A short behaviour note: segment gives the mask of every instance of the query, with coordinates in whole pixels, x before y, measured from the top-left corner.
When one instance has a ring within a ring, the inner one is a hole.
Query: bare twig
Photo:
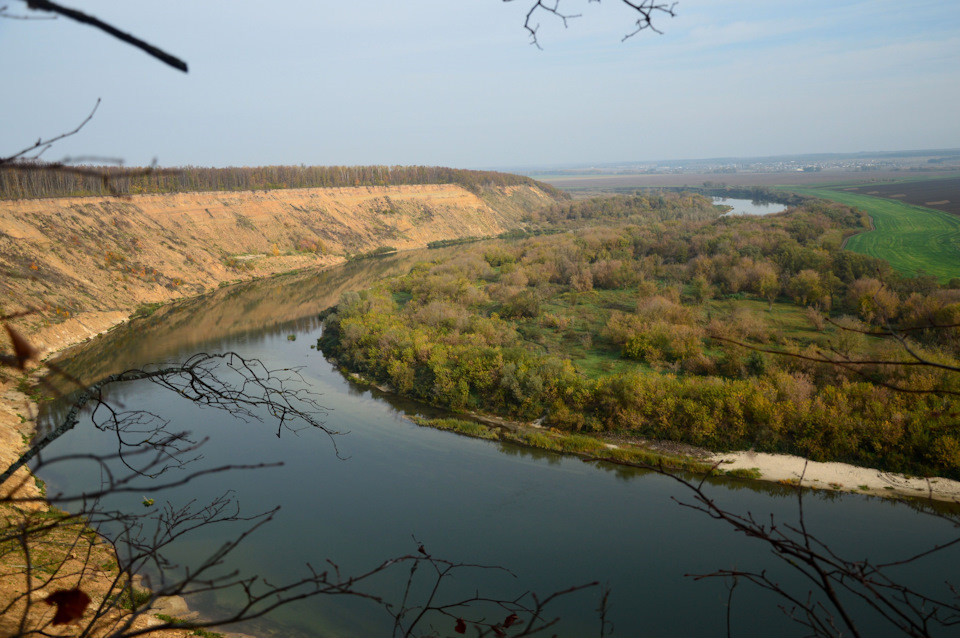
[[[25,20],[55,20],[58,16],[38,16],[14,14],[9,13],[9,5],[0,6],[0,18],[6,19]]]
[[[74,135],[78,133],[94,116],[100,104],[100,98],[98,98],[93,108],[84,120],[75,129],[47,139],[40,138],[33,144],[7,157],[0,157],[0,166],[10,165],[19,160],[35,160],[56,142]],[[28,154],[37,151],[34,155],[28,157]],[[30,164],[31,167],[37,167],[34,164]]]
[[[276,420],[278,436],[284,429],[296,431],[298,420],[333,437],[337,433],[316,420],[322,409],[302,388],[296,369],[267,370],[260,361],[229,353],[196,355],[181,364],[134,370],[112,375],[78,393],[61,424],[34,444],[3,476],[34,457],[44,466],[90,460],[100,468],[101,485],[77,494],[52,494],[43,499],[6,497],[1,502],[14,505],[37,499],[58,504],[76,512],[51,518],[24,513],[23,524],[0,528],[0,550],[15,542],[24,558],[26,591],[7,605],[3,613],[19,613],[20,634],[37,631],[44,636],[49,625],[36,626],[30,608],[38,590],[62,582],[85,597],[91,549],[79,541],[92,539],[88,529],[98,529],[121,563],[108,588],[121,594],[99,598],[82,619],[81,636],[96,632],[128,637],[152,633],[165,628],[194,629],[254,620],[294,601],[322,595],[343,595],[370,601],[394,619],[396,636],[422,635],[437,622],[469,623],[482,635],[533,636],[553,627],[559,618],[548,615],[548,606],[562,597],[597,586],[593,583],[567,588],[541,598],[531,592],[506,596],[478,591],[467,595],[451,595],[447,582],[478,570],[502,572],[512,580],[516,577],[503,567],[450,561],[432,556],[420,544],[418,553],[390,559],[356,575],[344,575],[332,560],[323,572],[306,564],[307,574],[282,585],[258,577],[222,571],[227,557],[251,534],[273,520],[277,509],[243,516],[236,498],[229,492],[204,505],[194,501],[178,506],[168,503],[154,510],[152,500],[144,500],[145,511],[131,512],[104,508],[100,498],[144,490],[139,478],[161,476],[168,467],[187,465],[206,440],[193,441],[183,433],[168,432],[168,422],[145,410],[129,410],[110,404],[105,389],[112,384],[147,379],[200,405],[221,409],[240,418],[259,420],[266,414]],[[238,592],[240,603],[224,616],[186,621],[174,620],[144,628],[134,623],[159,597],[224,592]],[[118,451],[112,454],[70,454],[43,460],[41,450],[76,424],[81,410],[92,407],[91,422],[117,438]],[[204,559],[180,566],[169,555],[175,544],[208,527],[239,524],[247,527]],[[386,571],[409,568],[408,590],[400,604],[372,589],[374,576]],[[58,534],[75,525],[74,541],[67,544],[67,555],[37,565],[37,543],[48,534]],[[151,492],[184,485],[206,475],[240,469],[261,469],[269,465],[211,467],[151,485]],[[147,599],[133,589],[133,577],[139,574],[151,577]],[[83,566],[68,568],[71,553]],[[130,471],[116,474],[117,459]],[[118,608],[123,604],[135,606],[127,611]]]
[[[170,437],[163,427],[152,427],[151,434],[132,445],[123,437],[132,427],[153,419],[143,411],[119,412],[104,400],[103,391],[108,385],[141,380],[148,380],[202,406],[223,410],[238,418],[262,421],[259,411],[264,409],[277,423],[277,437],[284,429],[294,431],[294,426],[298,421],[324,432],[336,444],[334,437],[339,433],[325,426],[316,416],[326,412],[306,391],[295,369],[269,370],[257,359],[246,359],[232,352],[220,354],[198,353],[182,364],[163,367],[153,370],[137,369],[111,375],[87,388],[76,398],[62,423],[37,441],[0,475],[0,484],[6,481],[15,471],[29,462],[53,442],[76,425],[82,410],[92,402],[94,422],[100,429],[114,431],[122,449],[146,445],[172,458],[184,452],[178,445],[186,439],[181,435]],[[106,414],[105,420],[98,420],[98,413],[102,409]],[[155,467],[160,474],[168,466]]]
[[[906,394],[936,394],[960,396],[960,392],[944,388],[922,389],[903,387],[871,376],[862,369],[867,366],[892,366],[908,368],[929,368],[940,369],[951,372],[960,372],[960,367],[936,362],[921,357],[911,350],[907,349],[908,354],[914,357],[913,361],[870,359],[856,360],[843,356],[837,351],[832,352],[840,358],[832,358],[825,356],[813,356],[796,352],[764,348],[715,334],[710,334],[709,338],[718,341],[728,343],[754,351],[786,357],[816,363],[828,364],[848,371],[869,380],[873,384]]]
[[[89,25],[141,50],[170,66],[184,72],[188,71],[187,64],[180,59],[130,34],[120,30],[94,16],[45,0],[24,0],[28,8],[34,10],[50,12],[60,15],[80,23]]]
[[[771,592],[785,602],[780,607],[788,617],[806,627],[813,636],[861,635],[860,619],[852,614],[852,602],[859,601],[899,634],[920,637],[939,635],[942,628],[960,624],[960,594],[948,583],[942,596],[920,591],[889,577],[885,570],[917,562],[936,555],[960,543],[960,538],[884,564],[873,564],[866,560],[849,560],[842,557],[807,528],[803,507],[803,475],[796,486],[798,502],[798,524],[784,525],[771,518],[769,523],[761,523],[749,513],[742,515],[725,509],[707,495],[702,482],[695,482],[656,466],[647,466],[651,470],[675,480],[691,492],[692,502],[677,500],[680,505],[700,512],[727,524],[735,530],[768,545],[776,557],[805,578],[809,588],[805,591],[793,591],[763,570],[722,569],[710,573],[691,575],[694,579],[725,578],[739,579]],[[936,513],[937,517],[958,528],[960,522],[948,515]]]
[[[635,29],[623,36],[622,42],[644,30],[650,30],[657,33],[662,33],[654,24],[654,20],[657,16],[666,17],[675,17],[675,9],[677,2],[667,3],[654,0],[621,0],[622,3],[639,14]],[[538,37],[539,23],[534,23],[534,17],[539,12],[551,14],[560,20],[566,29],[568,21],[583,15],[562,12],[560,8],[560,0],[535,0],[525,15],[524,28],[531,37],[531,44],[542,50]],[[600,0],[587,0],[591,3],[595,2],[599,4]],[[515,0],[501,0],[505,2],[512,2]]]
[[[636,29],[623,37],[622,42],[643,31],[648,29],[658,34],[664,33],[655,27],[653,21],[655,14],[659,14],[671,17],[675,17],[675,9],[677,2],[668,3],[658,2],[655,0],[642,0],[638,2],[630,0],[621,0],[628,6],[634,9],[640,16],[636,22]]]

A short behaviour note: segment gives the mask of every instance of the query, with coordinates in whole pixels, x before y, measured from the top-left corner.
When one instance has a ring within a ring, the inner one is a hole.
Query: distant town
[[[951,171],[960,169],[960,149],[936,149],[932,150],[901,151],[839,154],[813,154],[742,158],[687,159],[607,163],[588,166],[579,165],[529,167],[510,169],[516,172],[539,177],[550,175],[561,176],[616,175],[714,174],[723,175],[747,173],[759,174],[801,172],[844,172],[937,171]]]

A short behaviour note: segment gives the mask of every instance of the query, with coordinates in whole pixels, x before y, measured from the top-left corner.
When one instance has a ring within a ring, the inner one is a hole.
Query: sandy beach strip
[[[816,488],[892,497],[931,498],[935,500],[960,502],[960,481],[935,477],[928,478],[914,477],[841,463],[809,461],[799,456],[749,452],[730,452],[711,455],[705,461],[719,464],[720,469],[727,471],[738,469],[748,470],[755,469],[759,471],[761,480],[789,483],[802,482],[803,486]]]

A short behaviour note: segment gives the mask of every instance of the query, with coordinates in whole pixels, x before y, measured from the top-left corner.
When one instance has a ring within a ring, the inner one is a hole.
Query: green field
[[[943,212],[907,204],[893,200],[830,189],[787,187],[789,191],[835,201],[867,211],[872,218],[875,230],[859,234],[850,238],[845,247],[849,250],[887,260],[895,270],[907,275],[916,275],[921,272],[935,275],[942,283],[960,276],[960,218]]]

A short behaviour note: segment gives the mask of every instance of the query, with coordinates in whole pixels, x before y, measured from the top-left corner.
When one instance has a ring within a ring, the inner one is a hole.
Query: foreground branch
[[[696,482],[656,466],[647,466],[651,470],[675,480],[691,492],[692,501],[676,501],[681,505],[725,523],[735,531],[766,544],[775,556],[792,570],[802,575],[808,587],[797,590],[786,585],[765,570],[721,569],[710,573],[689,575],[696,579],[721,578],[731,580],[731,590],[740,581],[748,582],[774,594],[782,601],[781,608],[787,616],[804,627],[813,636],[863,636],[863,609],[869,611],[887,627],[901,635],[922,638],[941,635],[944,629],[960,624],[960,592],[950,583],[942,583],[942,591],[933,593],[918,590],[896,579],[891,573],[895,568],[943,555],[944,551],[960,545],[960,535],[950,541],[887,563],[874,564],[868,559],[851,560],[841,556],[806,527],[803,504],[803,476],[796,487],[798,516],[796,524],[779,523],[771,516],[769,522],[760,521],[750,513],[738,514],[725,509],[705,493],[704,480]],[[933,513],[946,523],[960,530],[960,517]]]
[[[83,24],[87,24],[143,51],[153,57],[174,68],[186,73],[188,69],[186,62],[141,39],[120,30],[92,15],[45,0],[24,0],[30,9],[54,13]]]
[[[16,470],[30,462],[52,443],[79,423],[80,414],[88,405],[92,405],[92,420],[98,429],[113,432],[118,441],[121,459],[129,456],[136,447],[148,448],[170,459],[171,464],[183,465],[182,455],[195,448],[184,433],[169,433],[165,421],[142,410],[120,411],[105,400],[104,390],[114,384],[135,381],[148,380],[198,405],[222,410],[240,419],[262,421],[264,412],[276,420],[277,436],[284,430],[297,431],[298,423],[324,432],[336,446],[335,436],[340,433],[325,426],[317,417],[327,413],[307,391],[297,371],[293,369],[269,370],[258,359],[247,359],[228,351],[222,354],[198,353],[183,363],[155,369],[135,369],[111,375],[83,390],[74,400],[68,412],[60,424],[37,441],[0,475],[0,485],[8,480]],[[149,470],[142,468],[136,473],[157,476],[171,466],[153,463]],[[140,435],[132,440],[126,436],[133,433]]]
[[[623,36],[622,42],[644,30],[650,30],[657,33],[663,33],[655,25],[654,20],[658,17],[675,17],[676,2],[668,3],[651,0],[621,0],[622,3],[638,14],[634,30]],[[570,14],[562,12],[560,8],[560,0],[536,0],[525,15],[524,28],[530,36],[533,45],[542,50],[538,40],[539,23],[534,22],[535,16],[541,12],[550,14],[559,19],[566,29],[569,20],[581,17],[582,14]],[[600,0],[588,0],[599,4]],[[512,2],[515,0],[501,0],[505,2]]]

